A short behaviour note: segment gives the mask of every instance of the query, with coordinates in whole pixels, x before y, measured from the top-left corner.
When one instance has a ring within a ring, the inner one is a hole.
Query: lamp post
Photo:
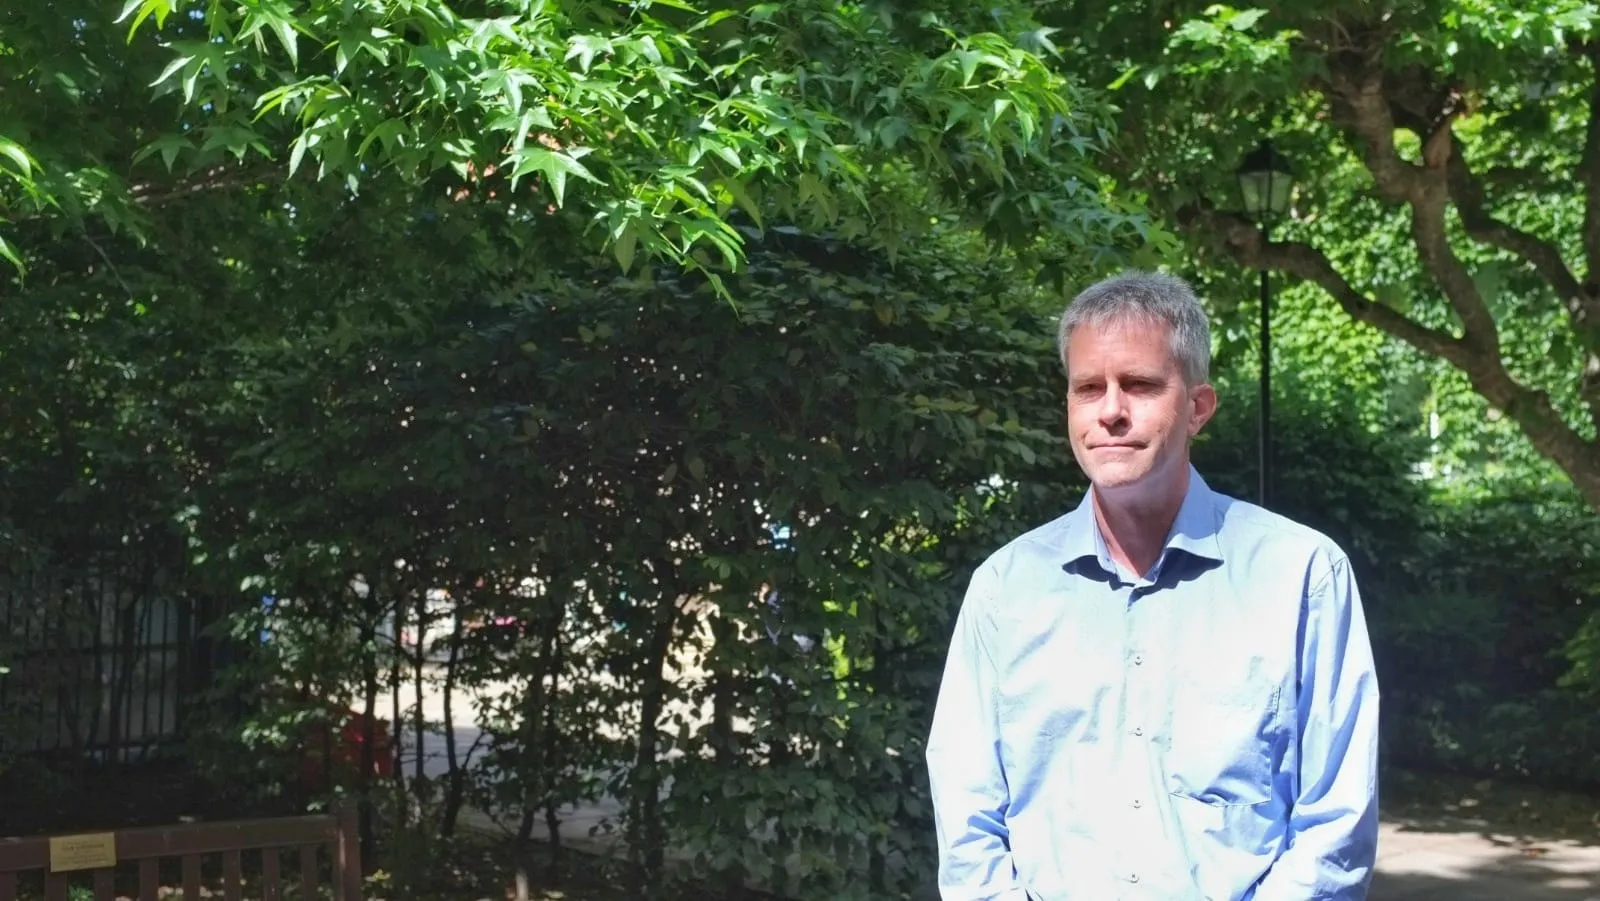
[[[1293,185],[1292,172],[1268,140],[1263,140],[1257,149],[1245,157],[1237,172],[1244,211],[1256,221],[1264,244],[1269,243],[1273,220],[1287,212]],[[1258,472],[1259,476],[1258,503],[1266,507],[1271,501],[1271,373],[1270,320],[1271,304],[1269,272],[1263,265],[1260,271],[1260,308],[1259,341],[1260,360],[1258,424]]]

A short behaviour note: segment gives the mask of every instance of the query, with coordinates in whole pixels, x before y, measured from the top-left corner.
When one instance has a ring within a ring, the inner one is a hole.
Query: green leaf
[[[1236,31],[1247,31],[1253,28],[1256,24],[1266,13],[1266,9],[1250,9],[1237,12],[1227,20],[1229,27]]]
[[[618,263],[623,272],[627,273],[632,269],[638,240],[638,223],[630,220],[624,227],[614,244],[613,250]]]
[[[18,144],[8,139],[0,137],[0,154],[13,162],[24,178],[31,177],[33,169],[32,162],[24,149]]]
[[[143,22],[153,14],[155,14],[158,28],[163,27],[168,16],[174,9],[171,0],[129,0],[114,21],[119,23],[134,14],[127,33],[127,40],[131,41]]]
[[[404,133],[405,123],[399,119],[392,118],[384,121],[375,127],[371,131],[358,146],[356,153],[357,158],[365,157],[373,144],[380,141],[385,148],[394,143]]]
[[[1141,71],[1141,67],[1137,64],[1126,67],[1108,86],[1108,90],[1113,91],[1119,91],[1137,74]]]
[[[690,27],[687,32],[691,34],[711,27],[731,17],[738,15],[737,10],[727,9],[721,9],[712,13]]]
[[[511,161],[513,165],[511,179],[514,188],[519,179],[533,172],[542,173],[549,181],[557,206],[564,206],[564,194],[566,179],[570,175],[598,184],[599,180],[569,152],[553,151],[541,146],[527,146],[512,154]]]
[[[664,60],[660,50],[651,36],[647,34],[642,36],[638,40],[638,45],[645,58],[655,65],[659,66],[663,64]]]
[[[301,133],[291,143],[291,151],[289,161],[289,173],[292,177],[297,171],[302,162],[311,138],[309,134]]]
[[[0,235],[0,258],[3,258],[12,264],[19,273],[25,271],[24,265],[20,257],[16,252],[12,245],[6,241],[3,235]]]
[[[172,60],[150,84],[152,86],[158,86],[165,82],[175,74],[185,68],[195,58],[191,55],[183,55]],[[186,99],[192,96],[192,94],[186,94]]]
[[[600,54],[610,54],[614,48],[612,42],[608,39],[598,35],[576,35],[568,40],[568,50],[564,61],[570,61],[575,58],[579,60],[579,70],[586,73],[592,68],[594,57]]]
[[[290,59],[292,67],[298,68],[298,37],[293,23],[287,20],[278,20],[273,22],[272,27],[274,32]]]
[[[171,172],[179,155],[190,149],[191,145],[187,138],[179,134],[165,134],[140,149],[134,156],[135,163],[140,162],[159,152],[166,171]]]

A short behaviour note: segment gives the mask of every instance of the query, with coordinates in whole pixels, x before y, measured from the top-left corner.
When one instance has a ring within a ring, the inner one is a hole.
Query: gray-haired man
[[[1007,544],[975,571],[958,619],[927,750],[945,900],[1359,901],[1367,893],[1377,841],[1376,765],[1378,689],[1359,595],[1345,554],[1327,537],[1275,514],[1211,491],[1189,462],[1189,443],[1216,411],[1217,395],[1208,382],[1209,332],[1205,314],[1189,286],[1174,277],[1134,272],[1098,283],[1077,296],[1061,319],[1060,350],[1068,379],[1067,416],[1071,447],[1092,485],[1078,509]]]

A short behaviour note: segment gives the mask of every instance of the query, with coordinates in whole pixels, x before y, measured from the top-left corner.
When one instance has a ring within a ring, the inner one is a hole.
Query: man
[[[1189,286],[1174,277],[1132,272],[1095,284],[1077,297],[1062,316],[1058,339],[1068,379],[1067,421],[1073,453],[1092,485],[1078,509],[1009,543],[975,571],[958,618],[927,749],[940,856],[939,883],[945,901],[1358,901],[1365,897],[1377,849],[1376,750],[1378,692],[1362,609],[1347,557],[1326,537],[1287,519],[1211,491],[1189,462],[1189,443],[1215,412],[1217,395],[1207,381],[1210,348],[1207,318]]]

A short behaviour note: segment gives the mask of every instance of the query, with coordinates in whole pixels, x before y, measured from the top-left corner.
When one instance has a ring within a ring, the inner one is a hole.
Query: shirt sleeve
[[[1006,817],[1010,797],[1000,757],[997,712],[995,708],[996,667],[993,655],[995,631],[992,615],[996,579],[986,563],[973,577],[957,619],[940,688],[926,752],[938,846],[938,884],[943,901],[1024,901],[1028,899],[1014,869]]]
[[[1379,691],[1361,600],[1347,560],[1339,559],[1320,587],[1308,596],[1304,617],[1297,712],[1299,763],[1285,849],[1257,886],[1253,901],[1362,901],[1366,896],[1375,863],[1378,834],[1377,768]]]

